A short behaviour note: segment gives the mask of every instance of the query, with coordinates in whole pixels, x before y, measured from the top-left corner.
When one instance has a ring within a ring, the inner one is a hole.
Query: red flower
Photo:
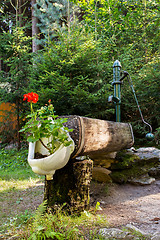
[[[37,102],[39,97],[38,94],[31,92],[32,93],[24,94],[24,98],[23,101],[28,101],[29,102],[36,103]]]

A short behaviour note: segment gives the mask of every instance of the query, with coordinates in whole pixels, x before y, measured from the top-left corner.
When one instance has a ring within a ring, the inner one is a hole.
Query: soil
[[[106,186],[106,184],[98,184],[92,183],[91,188],[91,202],[92,206],[96,206],[96,202],[100,202],[100,205],[102,209],[99,213],[105,215],[107,219],[109,224],[113,227],[121,227],[131,223],[133,225],[146,233],[152,234],[158,232],[160,233],[160,180],[156,180],[155,182],[150,185],[140,186],[133,185],[129,184],[125,184],[121,185],[113,184]]]
[[[105,184],[92,182],[91,185],[90,195],[91,197],[91,207],[95,207],[97,202],[100,202],[100,206],[102,210],[97,212],[106,216],[106,219],[111,227],[116,227],[121,228],[126,225],[130,223],[141,230],[147,233],[153,233],[160,232],[160,180],[156,180],[155,182],[150,185],[142,186],[137,186],[129,184],[118,185],[113,183],[109,184]],[[44,185],[43,181],[38,181],[35,185],[26,189],[22,191],[8,193],[10,201],[4,201],[2,204],[3,211],[9,216],[10,214],[14,215],[19,214],[27,209],[30,211],[34,211],[43,201],[43,197]],[[20,201],[16,200],[20,199]]]

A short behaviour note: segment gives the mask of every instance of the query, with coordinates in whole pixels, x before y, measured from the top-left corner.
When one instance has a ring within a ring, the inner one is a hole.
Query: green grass
[[[32,211],[36,209],[43,200],[43,187],[44,177],[41,177],[33,173],[30,167],[27,162],[28,149],[22,149],[18,152],[17,149],[0,149],[0,234],[4,233],[10,224],[19,216],[23,216],[25,211]],[[39,197],[40,201],[35,201],[34,199]]]
[[[101,226],[107,225],[106,219],[102,216],[96,215],[94,210],[93,213],[85,212],[79,217],[75,216],[69,216],[59,211],[54,215],[50,212],[45,213],[40,209],[44,208],[43,200],[44,182],[44,176],[41,177],[33,173],[27,162],[27,158],[28,150],[24,149],[17,151],[17,149],[1,149],[0,152],[0,238],[3,236],[5,240],[13,236],[17,239],[47,239],[47,237],[51,239],[72,239],[74,240],[79,239],[83,240],[87,234],[89,239],[96,239],[98,229]],[[103,239],[99,237],[98,239]]]
[[[37,178],[37,175],[33,173],[30,167],[27,162],[28,149],[23,149],[19,151],[16,150],[18,149],[12,149],[4,150],[6,149],[1,149],[0,152],[0,180],[8,180],[12,179],[17,180],[15,179],[22,180],[32,178]]]
[[[77,240],[85,240],[86,238],[91,240],[96,239],[105,239],[97,234],[100,227],[106,227],[107,223],[105,218],[102,216],[87,212],[84,211],[81,216],[69,216],[59,208],[53,215],[49,210],[46,212],[46,207],[44,201],[38,208],[31,216],[28,212],[20,216],[18,216],[12,224],[12,235],[18,236],[18,239],[30,240],[37,239],[37,240],[44,239]]]

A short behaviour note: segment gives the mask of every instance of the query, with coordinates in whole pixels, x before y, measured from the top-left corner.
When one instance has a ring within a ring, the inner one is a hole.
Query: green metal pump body
[[[113,80],[112,84],[114,87],[114,92],[113,101],[115,102],[116,116],[116,122],[120,122],[121,120],[121,111],[120,107],[121,101],[121,87],[122,81],[121,83],[120,79],[121,63],[117,60],[116,60],[113,65]]]

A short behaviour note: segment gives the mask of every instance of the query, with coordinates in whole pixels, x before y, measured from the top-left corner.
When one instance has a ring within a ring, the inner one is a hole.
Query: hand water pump
[[[121,84],[123,83],[122,81],[126,76],[128,80],[128,81],[134,96],[139,112],[143,123],[147,125],[149,127],[150,131],[150,132],[146,134],[146,138],[149,140],[153,140],[154,139],[154,135],[152,133],[152,126],[144,120],[144,118],[140,107],[138,101],[133,85],[131,77],[128,72],[124,71],[123,70],[123,74],[121,77],[121,63],[117,60],[116,60],[113,65],[113,80],[112,84],[114,87],[114,94],[113,96],[109,96],[108,101],[111,102],[113,101],[115,103],[116,113],[116,122],[120,122],[121,120],[121,113],[120,109],[121,101]]]

